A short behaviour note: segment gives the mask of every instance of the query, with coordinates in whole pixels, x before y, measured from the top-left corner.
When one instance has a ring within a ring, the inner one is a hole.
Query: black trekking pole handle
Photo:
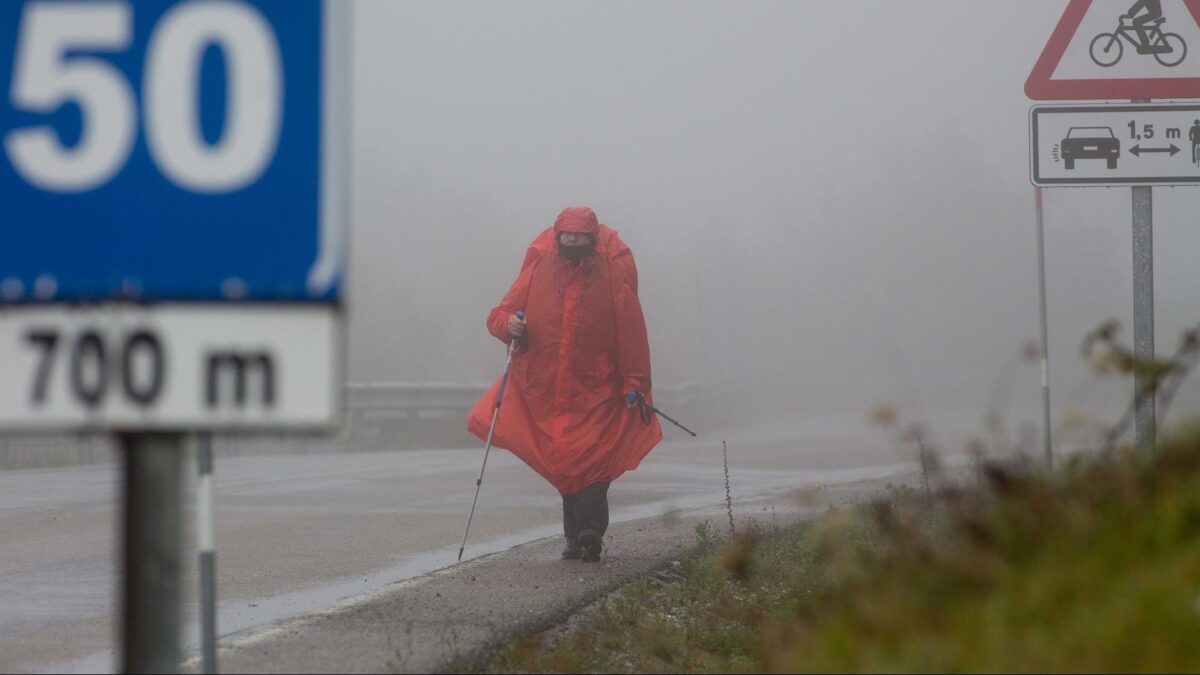
[[[656,407],[646,401],[645,397],[640,392],[632,391],[625,396],[628,403],[638,402],[641,407],[642,417],[644,424],[649,424],[649,417],[646,411],[660,416],[694,437],[699,435],[666,414]]]

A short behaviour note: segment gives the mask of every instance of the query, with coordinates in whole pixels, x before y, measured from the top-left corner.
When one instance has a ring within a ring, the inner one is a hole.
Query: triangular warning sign
[[[1033,100],[1200,98],[1200,0],[1071,0],[1025,84],[1026,95]]]

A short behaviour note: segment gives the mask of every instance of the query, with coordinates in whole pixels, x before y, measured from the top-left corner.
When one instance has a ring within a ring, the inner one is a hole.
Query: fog
[[[1034,420],[1041,401],[1039,371],[1017,357],[1022,344],[1038,338],[1037,254],[1023,83],[1067,2],[1038,0],[874,2],[356,3],[352,259],[350,285],[350,380],[485,382],[502,369],[503,353],[483,322],[515,277],[527,245],[567,205],[587,204],[632,247],[637,261],[657,386],[737,380],[766,419],[859,413],[886,401],[912,412],[950,410],[981,416],[1007,386],[1010,407]],[[1109,317],[1121,320],[1131,341],[1130,189],[1047,189],[1045,201],[1051,373],[1056,418],[1075,405],[1108,417],[1132,390],[1126,381],[1096,379],[1078,353],[1083,334]],[[1200,320],[1198,188],[1154,189],[1158,351],[1172,351],[1183,328]]]

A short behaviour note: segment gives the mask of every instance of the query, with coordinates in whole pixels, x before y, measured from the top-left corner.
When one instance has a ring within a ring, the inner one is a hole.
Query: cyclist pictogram
[[[1187,44],[1178,33],[1164,33],[1162,27],[1165,21],[1160,0],[1137,0],[1126,13],[1119,17],[1117,28],[1111,33],[1101,33],[1092,39],[1089,51],[1092,61],[1102,67],[1110,67],[1119,62],[1123,55],[1123,39],[1131,44],[1139,55],[1152,55],[1157,62],[1166,67],[1174,67],[1183,62],[1187,52]]]

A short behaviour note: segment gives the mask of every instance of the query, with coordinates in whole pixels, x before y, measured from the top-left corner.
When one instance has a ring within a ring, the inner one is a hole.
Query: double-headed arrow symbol
[[[1139,156],[1144,153],[1169,153],[1171,157],[1180,152],[1180,148],[1179,148],[1173,144],[1166,148],[1141,148],[1140,146],[1136,145],[1128,151],[1135,156]]]

